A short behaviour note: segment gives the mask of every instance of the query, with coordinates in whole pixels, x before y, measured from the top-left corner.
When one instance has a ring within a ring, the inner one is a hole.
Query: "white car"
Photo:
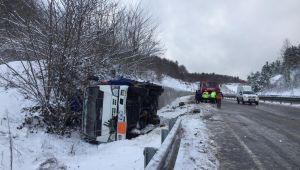
[[[248,103],[250,104],[255,103],[257,106],[259,103],[259,99],[258,95],[253,92],[250,86],[241,85],[243,86],[239,86],[237,90],[237,94],[236,97],[238,105],[241,101],[242,104]]]

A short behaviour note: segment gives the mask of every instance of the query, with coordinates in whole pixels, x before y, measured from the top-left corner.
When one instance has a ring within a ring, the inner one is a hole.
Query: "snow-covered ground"
[[[25,127],[18,129],[26,117],[25,113],[21,111],[23,107],[31,106],[32,103],[23,99],[19,94],[16,89],[5,89],[0,86],[0,170],[10,169],[10,146],[8,128],[10,126],[12,141],[13,169],[29,170],[42,168],[49,169],[88,169],[92,170],[105,169],[144,169],[144,158],[143,153],[144,147],[160,147],[160,137],[161,127],[155,129],[149,133],[132,139],[97,145],[87,143],[80,138],[79,132],[74,132],[69,138],[46,133],[41,129],[32,130]],[[193,104],[187,104],[190,100],[191,96],[187,96],[176,99],[175,101],[159,110],[158,114],[164,124],[168,119],[180,116],[183,124],[182,128],[184,132],[180,149],[178,161],[176,165],[176,169],[195,169],[193,168],[217,169],[216,161],[209,149],[209,143],[208,132],[202,119],[200,114],[187,114],[197,107]],[[161,82],[156,83],[178,90],[195,92],[198,83],[188,83],[166,76],[164,76]],[[20,62],[11,62],[10,65],[21,72],[23,67]],[[0,71],[3,73],[7,71],[5,67],[1,64]],[[179,102],[186,102],[185,106],[179,106]]]
[[[30,133],[29,129],[25,128],[18,130],[17,128],[23,121],[25,115],[19,112],[24,104],[17,94],[16,90],[10,90],[4,93],[2,88],[1,91],[1,98],[0,117],[1,121],[0,128],[0,157],[1,155],[0,169],[9,169],[9,164],[10,160],[8,126],[7,121],[9,120],[12,135],[13,145],[13,169],[28,170],[38,169],[40,167],[52,167],[52,169],[80,169],[84,170],[111,169],[143,169],[143,151],[144,147],[160,147],[160,128],[155,129],[151,133],[137,137],[132,140],[117,141],[112,143],[97,145],[87,143],[80,139],[80,135],[76,132],[69,138],[49,134],[45,133],[41,130],[33,133]],[[8,120],[6,114],[6,113],[8,113]]]
[[[180,117],[182,120],[182,129],[183,133],[182,136],[179,150],[174,169],[178,170],[207,169],[211,170],[214,169],[218,169],[218,161],[215,156],[214,149],[214,141],[210,139],[208,131],[206,127],[205,122],[208,116],[208,115],[212,115],[211,109],[215,109],[209,104],[195,104],[191,103],[191,99],[194,96],[186,96],[175,99],[175,101],[161,109],[158,114],[162,119]],[[179,106],[180,101],[186,104],[183,106]],[[195,110],[201,110],[201,113],[194,113]]]
[[[183,132],[179,150],[174,169],[176,170],[197,169],[207,169],[211,170],[214,169],[218,169],[218,162],[215,156],[214,149],[214,141],[210,139],[207,132],[208,130],[205,125],[203,121],[204,113],[204,109],[202,109],[202,114],[196,114],[186,115],[182,121],[182,126]],[[199,105],[194,105],[193,108],[200,108]]]
[[[144,147],[160,147],[160,132],[163,127],[157,128],[148,134],[132,139],[97,145],[90,144],[83,141],[78,133],[73,133],[70,138],[44,133],[42,130],[30,132],[26,127],[19,130],[17,128],[23,121],[25,114],[20,112],[22,107],[30,105],[19,96],[16,90],[11,90],[5,91],[0,87],[0,121],[0,169],[9,169],[10,161],[8,122],[10,123],[11,133],[13,142],[12,146],[13,150],[13,169],[31,170],[41,168],[60,169],[87,169],[91,170],[106,169],[144,169],[144,160],[143,151]],[[184,132],[183,143],[185,146],[190,140],[192,144],[184,149],[180,148],[180,158],[178,161],[185,165],[177,164],[178,169],[193,169],[199,165],[213,169],[217,168],[211,160],[210,152],[206,152],[208,147],[208,132],[202,120],[199,115],[183,116],[183,125]],[[182,101],[187,102],[190,97],[181,97],[169,105],[161,109],[158,113],[163,120],[182,115],[193,109],[194,105],[190,104],[179,108],[178,103]],[[203,142],[198,144],[197,141]],[[189,160],[197,160],[191,162]]]
[[[236,94],[237,88],[239,84],[240,83],[227,83],[229,84],[224,84],[221,86],[221,90],[223,93],[224,94]]]
[[[266,89],[259,93],[262,95],[268,95],[285,96],[294,96],[299,97],[300,95],[300,87],[287,88],[286,85],[286,83],[284,79],[283,75],[279,74],[270,78],[270,83],[271,87],[268,89]],[[291,72],[291,80],[295,79],[296,75],[299,75],[300,73],[300,71],[298,70]]]
[[[274,90],[276,89],[268,90],[264,91],[259,94],[263,95],[271,95],[280,96],[295,97],[300,97],[300,87],[297,88],[284,90]]]

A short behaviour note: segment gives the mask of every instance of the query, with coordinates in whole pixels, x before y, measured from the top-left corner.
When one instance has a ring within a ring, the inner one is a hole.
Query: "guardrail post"
[[[146,167],[150,161],[157,151],[158,150],[157,148],[149,147],[145,147],[144,150],[143,155],[144,153],[144,167]]]
[[[163,142],[167,136],[169,132],[169,130],[167,129],[161,129],[161,143],[163,143]]]

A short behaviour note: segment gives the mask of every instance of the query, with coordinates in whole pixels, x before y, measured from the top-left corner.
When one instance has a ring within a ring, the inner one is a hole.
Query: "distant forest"
[[[281,51],[281,57],[280,59],[270,63],[271,62],[266,62],[263,66],[261,70],[250,74],[247,78],[248,81],[251,85],[255,91],[263,91],[261,90],[272,88],[273,85],[271,84],[270,79],[275,76],[280,74],[283,78],[283,83],[281,84],[282,88],[288,89],[289,88],[293,88],[300,87],[300,44],[297,46],[292,45],[289,41],[290,40],[285,40],[283,47]]]
[[[148,69],[153,70],[160,78],[163,74],[165,75],[185,81],[189,82],[204,81],[215,81],[221,83],[242,83],[246,81],[239,79],[239,77],[235,77],[226,75],[222,75],[213,73],[189,73],[184,65],[180,65],[177,61],[173,61],[165,58],[161,58],[156,56],[148,59],[150,64],[148,68]]]

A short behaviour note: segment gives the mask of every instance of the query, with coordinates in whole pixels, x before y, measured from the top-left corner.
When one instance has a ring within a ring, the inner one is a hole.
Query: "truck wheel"
[[[240,102],[238,98],[237,99],[237,103],[240,104]]]
[[[255,102],[256,105],[259,105],[259,102]]]
[[[242,104],[245,104],[244,100],[242,98]]]

